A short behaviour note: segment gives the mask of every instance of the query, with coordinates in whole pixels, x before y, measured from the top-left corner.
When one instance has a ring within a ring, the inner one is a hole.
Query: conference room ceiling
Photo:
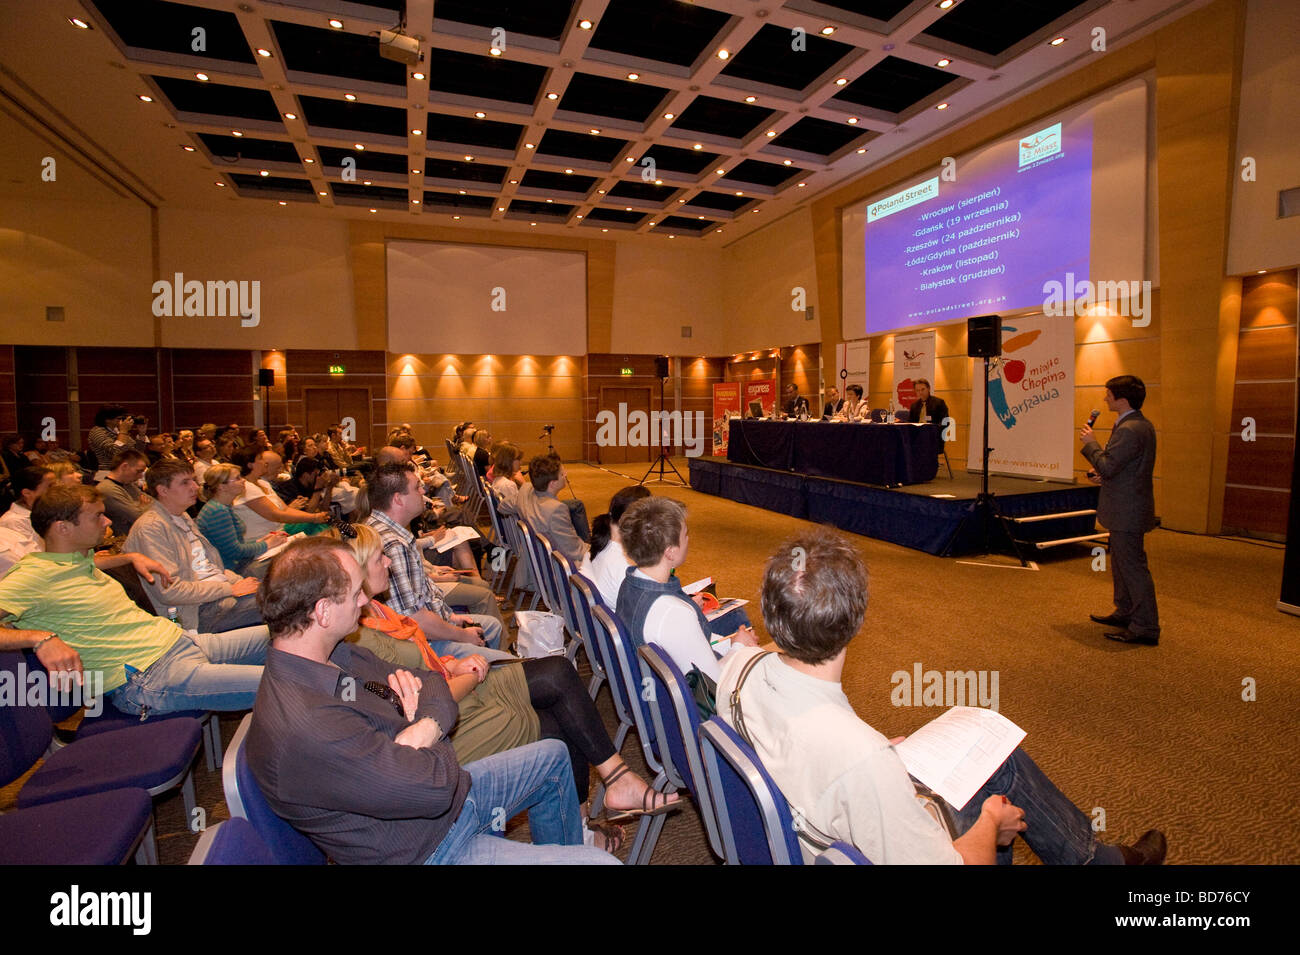
[[[135,100],[118,107],[130,120],[82,114],[34,74],[29,85],[117,159],[164,204],[203,205],[201,192],[257,209],[268,203],[312,207],[351,217],[405,217],[522,229],[693,237],[728,242],[780,217],[838,182],[854,177],[1098,55],[1093,29],[1103,26],[1109,51],[1202,4],[1205,0],[963,0],[945,6],[934,0],[246,0],[67,0],[54,17],[61,47],[84,41],[100,55],[84,55],[85,83],[131,80]],[[411,67],[379,56],[377,32],[398,27],[420,41],[423,59]],[[126,140],[142,108],[175,144],[142,160]],[[81,17],[92,29],[77,29],[68,16]]]

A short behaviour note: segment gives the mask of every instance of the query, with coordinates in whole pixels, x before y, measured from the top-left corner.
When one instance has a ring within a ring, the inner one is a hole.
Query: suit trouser
[[[1110,556],[1116,614],[1129,620],[1129,631],[1141,636],[1158,637],[1160,631],[1155,591],[1144,547],[1144,532],[1110,530]]]

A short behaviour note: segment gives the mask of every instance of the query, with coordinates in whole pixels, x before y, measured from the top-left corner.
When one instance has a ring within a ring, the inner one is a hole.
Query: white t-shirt
[[[284,524],[268,520],[255,512],[247,506],[248,502],[266,497],[275,507],[282,509],[286,506],[264,478],[255,482],[250,479],[245,479],[245,491],[232,503],[245,525],[245,541],[255,541],[273,531],[283,530]]]
[[[696,611],[689,603],[669,594],[663,594],[652,603],[646,617],[643,634],[643,642],[657,644],[667,653],[683,674],[688,673],[694,665],[716,682],[720,675],[719,663],[710,644],[709,636],[701,629]],[[645,580],[653,579],[638,569],[635,574]]]
[[[0,577],[28,553],[44,551],[43,539],[32,528],[30,510],[18,503],[14,503],[0,518]]]
[[[788,666],[781,655],[774,653],[758,661],[740,691],[745,724],[757,754],[791,806],[819,832],[858,847],[873,864],[963,864],[963,860],[939,822],[926,811],[903,764],[886,738],[858,717],[839,684],[821,680]],[[740,647],[723,661],[716,695],[719,716],[733,726],[729,697],[747,661],[762,650]],[[801,841],[805,862],[813,862],[813,852]]]
[[[594,582],[601,597],[608,607],[613,608],[617,606],[618,594],[630,565],[621,543],[611,538],[608,545],[592,560],[589,550],[583,557],[581,572]]]

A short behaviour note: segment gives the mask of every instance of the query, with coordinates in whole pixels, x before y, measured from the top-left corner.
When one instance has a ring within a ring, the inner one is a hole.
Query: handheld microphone
[[[1093,408],[1087,422],[1087,427],[1091,428],[1100,416],[1100,410]]]

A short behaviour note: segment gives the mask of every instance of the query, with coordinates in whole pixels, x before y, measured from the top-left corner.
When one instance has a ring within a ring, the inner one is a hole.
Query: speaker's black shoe
[[[1126,629],[1122,631],[1106,632],[1104,636],[1108,639],[1129,644],[1136,644],[1154,646],[1158,645],[1158,637],[1143,636]]]
[[[1127,629],[1129,622],[1128,618],[1113,613],[1108,615],[1104,615],[1089,614],[1090,620],[1096,623],[1104,626]]]
[[[1143,834],[1132,846],[1119,846],[1120,851],[1124,858],[1125,865],[1162,865],[1167,853],[1167,840],[1163,833],[1158,830],[1152,829]]]

